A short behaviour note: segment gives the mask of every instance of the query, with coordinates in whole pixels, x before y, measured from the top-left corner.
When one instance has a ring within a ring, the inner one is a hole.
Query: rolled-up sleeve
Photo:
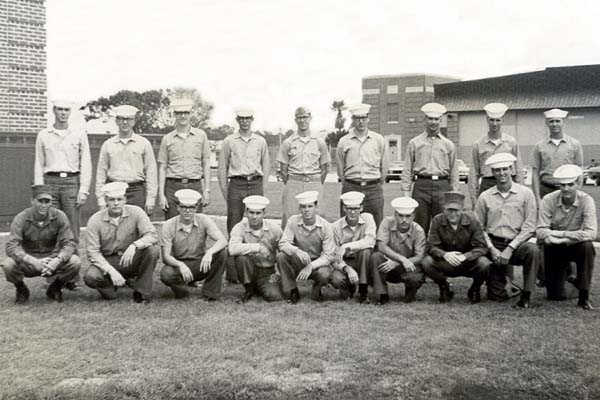
[[[102,220],[92,217],[88,222],[86,233],[86,252],[91,265],[95,266],[104,272],[108,272],[113,268],[104,257],[101,252],[100,236]]]

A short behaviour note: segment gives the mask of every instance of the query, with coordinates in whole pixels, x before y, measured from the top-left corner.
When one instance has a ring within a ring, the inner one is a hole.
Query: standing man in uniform
[[[245,292],[239,302],[245,303],[257,294],[267,301],[277,301],[283,298],[278,284],[272,281],[272,276],[275,272],[275,262],[282,233],[280,226],[271,221],[264,219],[266,208],[270,202],[268,198],[256,194],[243,199],[246,217],[236,224],[231,231],[228,250],[231,257],[235,257],[235,265],[237,269],[237,275],[245,288]]]
[[[578,306],[586,310],[594,310],[589,300],[589,294],[595,257],[595,249],[593,243],[597,235],[596,205],[592,197],[581,190],[583,170],[577,165],[568,164],[558,167],[553,174],[554,181],[560,185],[560,190],[547,195],[543,198],[540,207],[538,225],[536,231],[538,238],[543,242],[546,278],[547,299],[560,301],[566,299],[564,284],[567,277],[568,265],[573,261],[576,265],[576,276],[573,282],[579,292]]]
[[[158,156],[158,181],[159,207],[165,212],[165,221],[179,215],[176,203],[175,192],[182,189],[194,190],[203,194],[202,202],[199,206],[199,212],[210,203],[210,165],[211,153],[208,139],[206,134],[202,129],[191,127],[191,114],[194,104],[192,99],[182,98],[172,99],[171,104],[175,117],[175,129],[162,138]]]
[[[323,140],[312,134],[310,129],[311,113],[307,107],[301,106],[295,110],[295,120],[298,130],[283,142],[278,153],[277,160],[280,164],[280,174],[285,186],[282,199],[283,210],[282,221],[282,228],[286,226],[287,220],[297,212],[295,196],[306,191],[315,191],[319,193],[322,200],[323,185],[328,172],[328,168],[331,158],[326,144]]]
[[[127,184],[123,182],[112,182],[103,186],[100,191],[105,197],[104,202],[107,206],[94,214],[88,221],[86,235],[86,249],[90,265],[84,277],[85,285],[97,289],[103,299],[110,300],[117,298],[117,289],[126,285],[134,287],[133,300],[137,303],[145,304],[150,302],[153,284],[153,274],[159,254],[157,233],[149,218],[140,207],[126,205],[126,196]]]
[[[157,172],[155,158],[151,143],[146,139],[132,131],[136,121],[137,108],[129,105],[122,105],[115,108],[116,116],[116,121],[119,131],[117,135],[106,140],[101,147],[97,168],[95,189],[99,208],[107,207],[102,189],[106,183],[115,182],[124,182],[128,184],[126,195],[128,205],[134,205],[144,209],[148,215],[152,215],[156,201],[157,189]]]
[[[485,163],[487,168],[491,170],[496,180],[497,185],[483,192],[477,201],[474,210],[477,217],[482,225],[486,242],[493,262],[487,283],[488,291],[488,299],[502,301],[508,298],[505,287],[507,282],[508,267],[514,265],[523,265],[523,289],[520,300],[516,303],[515,308],[528,309],[531,294],[534,289],[539,260],[538,247],[527,241],[534,236],[537,219],[537,209],[533,192],[527,187],[512,181],[513,166],[517,160],[515,156],[509,153],[497,153],[488,158]]]
[[[414,222],[415,210],[418,204],[414,199],[407,197],[400,197],[393,200],[391,204],[395,211],[394,216],[385,218],[379,228],[377,235],[377,250],[371,259],[370,268],[373,279],[373,290],[378,299],[376,304],[383,305],[389,302],[387,282],[396,283],[404,282],[405,286],[405,294],[403,301],[407,303],[416,301],[416,294],[425,279],[421,265],[426,249],[426,235],[421,226]]]
[[[473,208],[477,201],[477,197],[486,190],[496,185],[496,179],[491,170],[485,163],[490,156],[500,153],[508,153],[513,155],[517,161],[511,167],[512,181],[523,185],[523,168],[518,146],[516,139],[512,136],[502,132],[501,128],[504,121],[504,116],[508,108],[505,104],[499,103],[490,103],[484,107],[487,117],[488,131],[487,135],[473,143],[472,152],[472,161],[469,181],[471,201]]]
[[[300,294],[296,282],[312,279],[313,283],[311,298],[316,301],[322,301],[321,287],[327,285],[330,281],[332,270],[331,265],[334,260],[335,252],[335,246],[331,224],[317,214],[317,202],[319,193],[315,191],[309,191],[298,194],[296,198],[299,206],[300,214],[291,216],[288,221],[279,244],[280,250],[277,256],[277,262],[281,276],[281,285],[284,293],[290,293],[289,303],[296,304],[300,298]]]
[[[564,131],[564,122],[569,112],[558,109],[552,109],[544,113],[549,131],[549,137],[543,139],[534,145],[532,153],[532,187],[538,208],[540,207],[541,201],[546,195],[560,189],[560,185],[558,181],[554,179],[553,175],[557,168],[563,165],[572,164],[583,168],[583,149],[581,143],[576,139],[565,134]],[[541,252],[542,259],[540,265],[538,274],[539,286],[545,286],[545,263]],[[568,269],[569,280],[571,281],[575,278],[573,270],[570,266]]]
[[[46,184],[52,188],[53,206],[63,211],[67,215],[75,240],[79,243],[80,225],[80,209],[85,203],[88,197],[92,174],[91,158],[87,134],[83,131],[70,129],[68,120],[71,112],[71,105],[64,101],[55,101],[53,107],[55,121],[52,128],[45,129],[38,133],[36,140],[34,172],[34,185]]]
[[[25,277],[46,276],[55,278],[46,291],[47,297],[53,301],[62,302],[61,288],[77,275],[81,265],[81,259],[74,253],[77,246],[75,241],[66,214],[52,206],[53,189],[48,185],[33,185],[31,207],[24,210],[17,215],[11,224],[9,237],[6,246],[6,253],[7,257],[0,266],[3,268],[6,279],[16,287],[16,296],[15,303],[20,304],[26,303],[30,295],[29,290],[23,281]]]
[[[457,152],[454,143],[441,134],[440,127],[442,117],[446,110],[445,106],[435,103],[427,103],[421,109],[425,116],[425,132],[413,138],[408,143],[401,181],[401,188],[405,196],[410,197],[411,188],[412,184],[412,198],[416,200],[419,205],[416,211],[415,220],[424,230],[428,234],[432,218],[441,213],[444,193],[449,191],[458,190],[459,178],[457,160]]]
[[[454,294],[450,289],[447,277],[456,277],[463,276],[472,278],[473,282],[467,293],[469,299],[473,304],[481,301],[480,289],[487,277],[492,262],[485,256],[488,251],[482,227],[473,212],[463,212],[465,196],[461,192],[453,191],[444,193],[444,200],[443,213],[439,214],[433,218],[427,242],[427,254],[421,263],[425,274],[439,286],[440,295],[439,300],[442,304],[448,302],[453,298]]]
[[[382,184],[388,171],[388,143],[382,135],[368,129],[370,105],[366,104],[360,104],[349,108],[352,115],[352,127],[349,133],[341,138],[338,144],[336,152],[337,171],[342,183],[342,194],[351,191],[358,191],[366,195],[363,203],[363,211],[372,215],[378,228],[383,218],[383,209],[384,201]],[[344,216],[342,204],[341,216]]]
[[[370,280],[369,264],[375,243],[377,229],[373,216],[368,213],[363,213],[363,203],[365,195],[359,192],[347,192],[339,196],[342,202],[345,215],[332,224],[334,238],[336,249],[335,259],[333,264],[334,268],[332,275],[331,283],[334,288],[339,289],[342,299],[352,298],[357,284],[359,291],[359,303],[367,302],[368,284]]]
[[[201,199],[201,193],[190,189],[180,189],[175,194],[179,215],[167,220],[161,229],[160,242],[164,265],[160,275],[162,282],[172,290],[177,298],[185,298],[190,295],[186,284],[203,280],[202,293],[204,301],[212,302],[220,298],[222,286],[222,278],[227,258],[227,241],[214,221],[207,215],[196,212]],[[208,249],[206,245],[208,237],[215,243]]]

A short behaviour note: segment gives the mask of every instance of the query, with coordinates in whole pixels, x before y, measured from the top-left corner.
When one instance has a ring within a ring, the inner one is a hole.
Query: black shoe
[[[63,302],[63,299],[60,285],[58,285],[55,280],[48,288],[46,292],[46,296],[52,301],[61,302]]]
[[[388,303],[389,301],[389,296],[386,294],[382,294],[384,295],[380,295],[379,299],[376,303],[376,305],[384,305]]]
[[[218,299],[205,295],[203,295],[203,300],[210,303],[212,302],[216,302],[217,300]]]
[[[573,285],[576,286],[576,276],[574,275],[569,275],[567,279],[567,283],[568,282]]]
[[[578,307],[582,308],[584,310],[593,311],[594,309],[594,308],[589,300],[580,301],[578,303]]]
[[[467,295],[472,304],[480,303],[481,299],[480,286],[473,284],[472,284],[467,293]]]
[[[363,304],[369,304],[370,302],[369,298],[368,298],[367,294],[360,294],[358,299],[358,303]]]
[[[252,298],[254,294],[252,292],[246,291],[242,297],[237,301],[240,303],[246,303]]]
[[[529,300],[521,298],[517,303],[513,305],[514,310],[515,309],[524,310],[528,310],[530,306],[529,301]]]
[[[451,301],[454,296],[454,292],[450,290],[449,284],[446,281],[445,284],[440,284],[439,287],[440,293],[439,302],[442,303],[446,303],[450,301]]]
[[[29,298],[30,294],[29,290],[25,284],[24,283],[16,287],[16,294],[15,303],[18,304],[23,304],[27,302]]]
[[[133,294],[133,300],[137,303],[142,304],[146,304],[150,303],[150,300],[144,297],[140,292],[136,291],[134,291]]]
[[[536,283],[536,286],[540,288],[546,287],[545,286],[545,280],[541,279],[538,279]]]
[[[80,289],[80,286],[75,282],[68,282],[64,285],[64,289],[65,288],[70,291],[76,291]]]
[[[321,286],[316,284],[313,284],[312,290],[311,293],[311,300],[319,302],[323,300],[323,299],[321,291]]]
[[[300,295],[298,289],[293,289],[290,294],[290,298],[288,299],[288,303],[292,304],[296,304],[298,303],[300,299]]]
[[[405,295],[402,299],[402,302],[407,303],[411,303],[415,301],[416,301],[416,294],[418,289],[416,288],[409,288],[405,290]]]

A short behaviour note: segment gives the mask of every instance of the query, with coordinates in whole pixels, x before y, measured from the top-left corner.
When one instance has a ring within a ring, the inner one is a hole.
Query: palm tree
[[[337,111],[337,114],[335,122],[335,128],[339,131],[343,130],[345,125],[345,121],[346,121],[342,114],[342,110],[346,109],[345,105],[344,100],[340,100],[338,101],[334,100],[331,107],[331,110],[336,111]]]

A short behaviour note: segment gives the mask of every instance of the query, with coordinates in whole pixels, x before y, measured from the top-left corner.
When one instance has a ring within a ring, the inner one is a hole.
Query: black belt
[[[53,176],[62,178],[69,177],[79,176],[80,172],[61,172],[49,171],[51,172],[46,172],[45,175]]]
[[[447,180],[449,179],[448,176],[428,175],[415,175],[415,180]]]
[[[174,181],[180,183],[186,184],[189,183],[193,183],[201,181],[201,179],[180,178],[166,178],[167,180]]]
[[[124,182],[127,183],[128,187],[131,187],[140,186],[144,185],[145,181],[139,181],[135,182]],[[118,182],[110,179],[109,179],[107,181],[108,183],[113,182]]]
[[[381,180],[380,179],[370,180],[359,180],[345,179],[345,182],[359,186],[368,186],[377,184],[381,183]]]
[[[251,181],[262,180],[263,177],[260,175],[250,175],[248,176],[233,176],[229,177],[229,179],[238,180]]]

